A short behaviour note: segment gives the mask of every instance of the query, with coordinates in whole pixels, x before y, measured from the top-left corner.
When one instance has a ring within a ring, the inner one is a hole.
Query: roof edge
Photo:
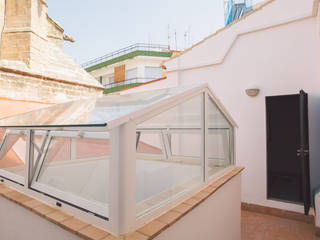
[[[32,73],[20,70],[0,66],[0,71],[16,74],[22,75],[30,77],[38,78],[44,80],[52,81],[67,84],[73,84],[74,86],[74,82],[73,82],[66,80],[55,78],[43,75],[36,73]],[[77,86],[80,86],[88,88],[96,89],[100,90],[104,90],[104,88],[103,87],[95,86],[87,84],[80,83],[76,83]]]

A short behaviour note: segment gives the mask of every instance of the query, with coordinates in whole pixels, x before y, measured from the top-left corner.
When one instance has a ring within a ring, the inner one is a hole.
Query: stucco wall
[[[1,239],[8,240],[44,240],[42,239],[51,240],[80,240],[81,238],[76,235],[69,232],[41,217],[6,199],[0,196],[0,225]]]
[[[241,238],[241,182],[241,175],[238,175],[216,192],[204,202],[181,219],[159,235],[155,240],[194,240],[199,239],[236,240],[240,240]]]
[[[208,82],[216,94],[231,114],[239,126],[236,142],[236,154],[237,164],[245,166],[246,170],[243,181],[243,201],[275,207],[288,208],[292,210],[301,210],[302,206],[291,206],[283,203],[266,200],[266,141],[265,96],[292,94],[296,94],[303,88],[309,95],[310,145],[311,176],[312,188],[319,184],[319,175],[320,167],[319,163],[320,155],[319,146],[320,132],[317,125],[320,121],[320,92],[319,83],[320,69],[318,65],[320,60],[319,49],[319,40],[315,30],[315,19],[309,19],[301,22],[247,35],[240,38],[235,44],[224,64],[203,69],[182,72],[180,81],[184,83],[192,83],[195,79]],[[245,93],[245,89],[252,86],[256,86],[262,90],[257,98],[249,98]]]

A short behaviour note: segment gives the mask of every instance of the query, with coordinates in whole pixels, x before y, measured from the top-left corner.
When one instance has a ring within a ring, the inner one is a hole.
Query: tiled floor
[[[310,224],[273,216],[260,214],[258,213],[246,211],[242,211],[242,240],[320,240],[320,239],[314,235],[314,225]]]

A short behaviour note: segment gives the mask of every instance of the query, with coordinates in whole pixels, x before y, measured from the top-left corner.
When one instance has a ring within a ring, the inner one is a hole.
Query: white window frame
[[[27,170],[27,164],[28,158],[27,154],[28,142],[27,138],[28,132],[27,130],[6,130],[6,132],[3,138],[0,148],[0,155],[4,145],[5,145],[10,134],[11,135],[24,135],[26,138],[26,150],[25,148],[26,153],[26,157],[24,167],[24,172],[28,171]],[[21,185],[25,185],[26,174],[23,175],[25,176],[21,176],[10,172],[3,169],[0,169],[0,176],[9,180],[17,183]],[[41,145],[42,146],[45,139],[46,132],[44,131],[36,131],[35,135],[38,136],[42,136],[42,140]],[[40,152],[38,156],[42,155],[41,154]]]
[[[51,131],[46,141],[44,149],[46,150],[41,156],[40,162],[37,166],[36,170],[31,183],[31,188],[39,191],[50,196],[50,197],[55,198],[59,200],[78,207],[86,211],[92,212],[94,214],[107,218],[109,218],[109,205],[107,202],[106,204],[97,202],[83,198],[71,193],[65,192],[49,186],[45,184],[40,183],[36,181],[40,172],[47,155],[49,148],[51,142],[54,137],[77,138],[110,140],[110,134],[107,132],[93,132],[71,131]]]

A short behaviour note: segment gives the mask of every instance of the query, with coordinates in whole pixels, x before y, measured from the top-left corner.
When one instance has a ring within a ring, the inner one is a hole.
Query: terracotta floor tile
[[[175,223],[175,222],[181,218],[182,214],[178,212],[174,211],[173,212],[172,210],[168,212],[156,219],[159,221],[167,224],[169,225],[169,226]]]
[[[243,240],[320,240],[320,238],[317,238],[314,234],[314,225],[302,222],[274,216],[266,215],[258,213],[247,211],[242,211],[242,218],[241,229],[242,227],[241,238]]]
[[[31,209],[36,207],[42,205],[43,203],[37,200],[34,199],[23,203],[23,207],[24,206],[29,209],[31,210]]]
[[[0,195],[4,195],[10,192],[13,192],[14,190],[5,186],[6,185],[0,185],[1,186],[0,191]]]
[[[32,211],[42,216],[44,216],[55,211],[57,211],[57,210],[45,204],[42,204],[32,209]]]
[[[72,217],[72,216],[69,215],[61,211],[58,210],[45,216],[45,218],[46,218],[51,221],[57,224],[59,224],[59,223],[68,219]]]
[[[80,230],[89,225],[89,224],[86,223],[78,219],[73,217],[73,218],[65,220],[66,221],[61,222],[61,225],[62,227],[67,229],[73,232],[76,232]]]
[[[165,223],[155,220],[143,226],[142,228],[138,229],[138,233],[139,232],[143,234],[151,237],[155,237],[156,236],[161,232],[169,226]]]
[[[192,197],[193,198],[190,198],[184,202],[184,203],[193,207],[197,206],[200,202],[201,201],[197,199]]]
[[[125,237],[125,240],[145,240],[149,239],[148,237],[140,233],[136,232],[135,232],[131,234],[130,234]]]
[[[77,234],[85,239],[95,240],[99,240],[110,235],[110,234],[106,232],[91,225],[87,227],[81,229]]]
[[[180,204],[172,210],[179,212],[181,212],[179,213],[185,214],[191,210],[192,208],[192,206],[184,203],[182,203]]]
[[[203,191],[201,191],[192,197],[195,198],[201,201],[207,199],[210,195],[210,193],[206,192],[202,190]]]
[[[26,202],[32,200],[32,198],[19,192],[15,191],[9,193],[5,196],[9,199],[19,204],[23,204],[21,203]]]
[[[102,240],[123,240],[123,237],[116,237],[112,235],[108,235],[108,236],[103,238]]]

